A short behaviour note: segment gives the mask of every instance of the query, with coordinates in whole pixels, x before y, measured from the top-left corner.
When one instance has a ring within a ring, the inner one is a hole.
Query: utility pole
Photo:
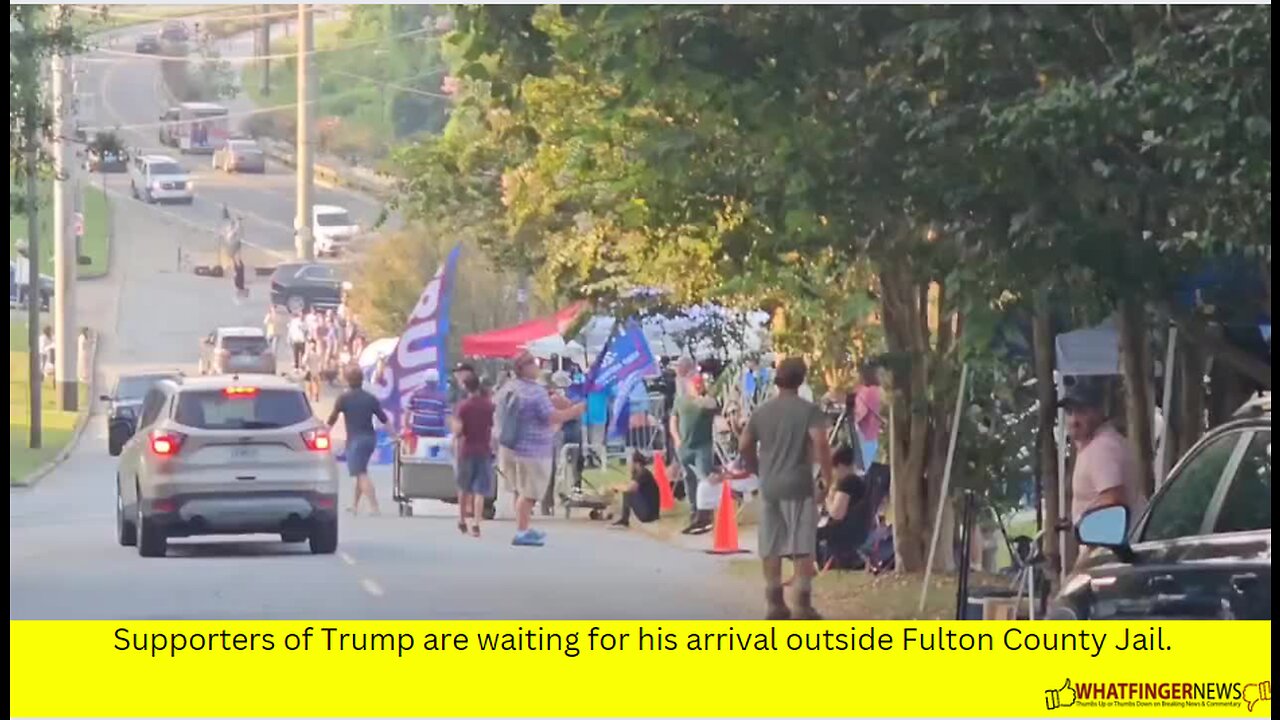
[[[59,405],[62,410],[72,412],[78,410],[77,336],[75,313],[75,282],[78,263],[77,243],[73,228],[75,211],[71,196],[73,185],[71,175],[75,170],[74,152],[70,137],[73,133],[70,66],[66,56],[54,55],[51,62],[54,148],[53,243],[55,291],[51,309],[54,315],[55,378],[59,393]]]
[[[42,448],[42,386],[41,359],[39,354],[41,291],[39,264],[41,248],[38,218],[38,208],[39,200],[36,177],[38,168],[37,145],[39,141],[38,128],[29,118],[23,129],[25,137],[26,209],[28,224],[28,261],[27,286],[29,409],[29,447],[35,449]]]
[[[257,38],[257,49],[260,59],[261,81],[261,94],[265,97],[270,96],[270,72],[271,62],[269,57],[270,53],[270,34],[272,18],[270,14],[272,5],[260,5],[262,17]]]
[[[313,203],[313,151],[314,147],[313,118],[314,78],[313,71],[314,29],[312,8],[306,4],[299,4],[297,76],[296,200],[295,237],[297,258],[306,261],[313,259],[312,211]]]

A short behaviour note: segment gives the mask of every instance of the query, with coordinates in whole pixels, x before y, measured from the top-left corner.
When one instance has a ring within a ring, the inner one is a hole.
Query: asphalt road
[[[458,535],[448,505],[420,502],[415,518],[343,516],[339,554],[312,557],[303,546],[285,545],[269,537],[176,540],[167,559],[145,559],[114,541],[114,460],[106,452],[104,419],[97,413],[69,459],[32,489],[10,491],[10,616],[14,619],[669,619],[751,618],[758,612],[751,586],[726,574],[720,559],[659,542],[636,531],[617,533],[585,521],[548,521],[549,541],[543,549],[510,546],[513,524],[502,520],[487,524],[483,539]],[[121,198],[116,199],[114,265],[108,279],[80,285],[77,308],[81,322],[98,330],[102,339],[98,370],[99,388],[122,372],[170,366],[194,372],[198,339],[217,325],[257,323],[265,311],[262,282],[251,285],[252,301],[235,305],[229,281],[197,278],[174,268],[175,248],[204,232],[211,236],[221,201],[255,207],[264,241],[288,248],[288,234],[265,231],[290,221],[292,197],[282,173],[259,178],[232,178],[200,187],[201,198],[193,208],[155,208]],[[159,115],[154,69],[147,60],[124,60],[120,66],[96,67],[103,98],[126,121],[141,122]],[[385,470],[374,474],[384,508],[391,506],[389,478]]]
[[[119,127],[126,146],[146,152],[173,156],[192,174],[196,190],[196,202],[191,206],[171,206],[167,209],[198,227],[216,228],[224,205],[245,218],[246,238],[249,243],[286,255],[292,255],[296,179],[294,169],[269,161],[265,175],[242,175],[213,172],[209,156],[181,156],[176,149],[160,145],[158,137],[159,116],[169,105],[163,93],[159,57],[130,57],[97,51],[78,63],[80,94],[94,97],[84,112],[83,123],[91,127]],[[315,187],[313,203],[344,206],[365,228],[371,228],[384,211],[383,203],[345,189]],[[111,42],[102,44],[103,49],[132,53],[135,39],[147,29],[133,28],[110,34]],[[237,130],[254,106],[244,97],[223,101],[232,113],[232,128]],[[228,58],[249,55],[242,39],[236,38],[224,42],[219,50]],[[128,176],[115,175],[107,177],[108,188],[118,193],[128,193]],[[232,63],[238,74],[244,63]]]

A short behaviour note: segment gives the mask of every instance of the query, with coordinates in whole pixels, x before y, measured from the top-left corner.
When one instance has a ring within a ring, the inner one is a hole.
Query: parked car
[[[287,379],[262,376],[248,382],[232,376],[162,380],[148,392],[141,410],[137,432],[124,446],[115,475],[115,505],[118,542],[145,557],[165,557],[171,538],[216,535],[277,534],[284,542],[309,542],[313,554],[333,554],[338,546],[338,475],[327,427],[315,416],[301,388]]]
[[[178,369],[152,372],[121,375],[117,380],[114,389],[110,394],[102,395],[100,399],[107,404],[108,442],[108,451],[111,456],[119,456],[126,442],[134,435],[141,405],[148,392],[160,381],[183,377]]]
[[[265,173],[265,153],[262,148],[255,140],[235,138],[227,140],[224,144],[215,151],[212,157],[212,169],[226,172],[249,173]]]
[[[344,291],[351,287],[342,278],[337,268],[330,265],[314,263],[291,263],[278,266],[271,279],[271,299],[273,304],[287,308],[292,313],[301,313],[310,308],[327,309],[336,307],[340,304]]]
[[[200,373],[214,375],[252,373],[275,375],[277,366],[276,358],[262,328],[250,327],[224,327],[216,330],[201,341]]]
[[[160,38],[154,34],[144,34],[138,38],[135,44],[135,52],[139,54],[158,54],[161,50]]]
[[[174,43],[186,43],[190,38],[190,34],[185,24],[180,21],[172,20],[164,23],[160,36],[163,41]]]
[[[187,171],[172,157],[160,155],[142,155],[134,158],[130,166],[130,188],[132,196],[148,203],[167,202],[194,203],[194,186]]]
[[[317,257],[337,257],[360,232],[361,228],[346,209],[339,206],[327,205],[314,205],[313,210],[313,219],[312,226],[314,241],[314,252]]]
[[[1075,531],[1087,554],[1063,585],[1049,612],[1049,619],[1271,619],[1271,397],[1267,392],[1244,406],[1233,420],[1209,432],[1178,462],[1135,523],[1127,507],[1113,506],[1093,509],[1082,517]]]
[[[29,289],[25,267],[26,258],[18,260],[10,259],[10,276],[11,280],[10,293],[10,308],[20,308],[26,306]],[[54,280],[51,276],[40,274],[39,279],[40,305],[42,310],[50,310],[55,288]]]
[[[90,172],[108,173],[112,174],[129,172],[129,155],[127,151],[120,149],[94,147],[90,145],[86,150],[85,169]]]

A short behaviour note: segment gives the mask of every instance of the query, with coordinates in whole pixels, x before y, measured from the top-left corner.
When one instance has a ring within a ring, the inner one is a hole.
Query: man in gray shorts
[[[798,389],[804,384],[807,368],[802,358],[789,358],[778,364],[775,380],[780,392],[753,412],[740,441],[741,458],[748,469],[757,473],[760,479],[763,504],[759,528],[759,548],[765,577],[768,620],[790,619],[794,616],[785,602],[782,583],[782,559],[791,558],[796,576],[795,618],[813,620],[822,619],[812,605],[812,580],[817,571],[814,563],[818,515],[817,508],[826,487],[833,485],[833,472],[825,418],[817,406],[799,396]],[[815,482],[813,470],[815,464],[820,465],[823,484]]]

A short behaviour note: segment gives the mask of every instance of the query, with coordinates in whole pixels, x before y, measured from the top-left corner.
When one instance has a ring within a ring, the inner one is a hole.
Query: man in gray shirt
[[[768,620],[790,619],[794,616],[785,603],[781,575],[783,558],[791,558],[795,569],[797,593],[795,619],[822,619],[812,605],[812,581],[817,572],[814,564],[817,530],[817,508],[826,487],[833,486],[833,473],[825,417],[816,405],[800,397],[797,390],[804,384],[807,368],[802,358],[788,358],[778,365],[775,380],[779,393],[753,411],[740,442],[740,453],[746,468],[758,474],[761,484],[762,508],[759,529],[759,548],[765,577]],[[820,465],[823,484],[815,482],[813,470],[815,464]]]

